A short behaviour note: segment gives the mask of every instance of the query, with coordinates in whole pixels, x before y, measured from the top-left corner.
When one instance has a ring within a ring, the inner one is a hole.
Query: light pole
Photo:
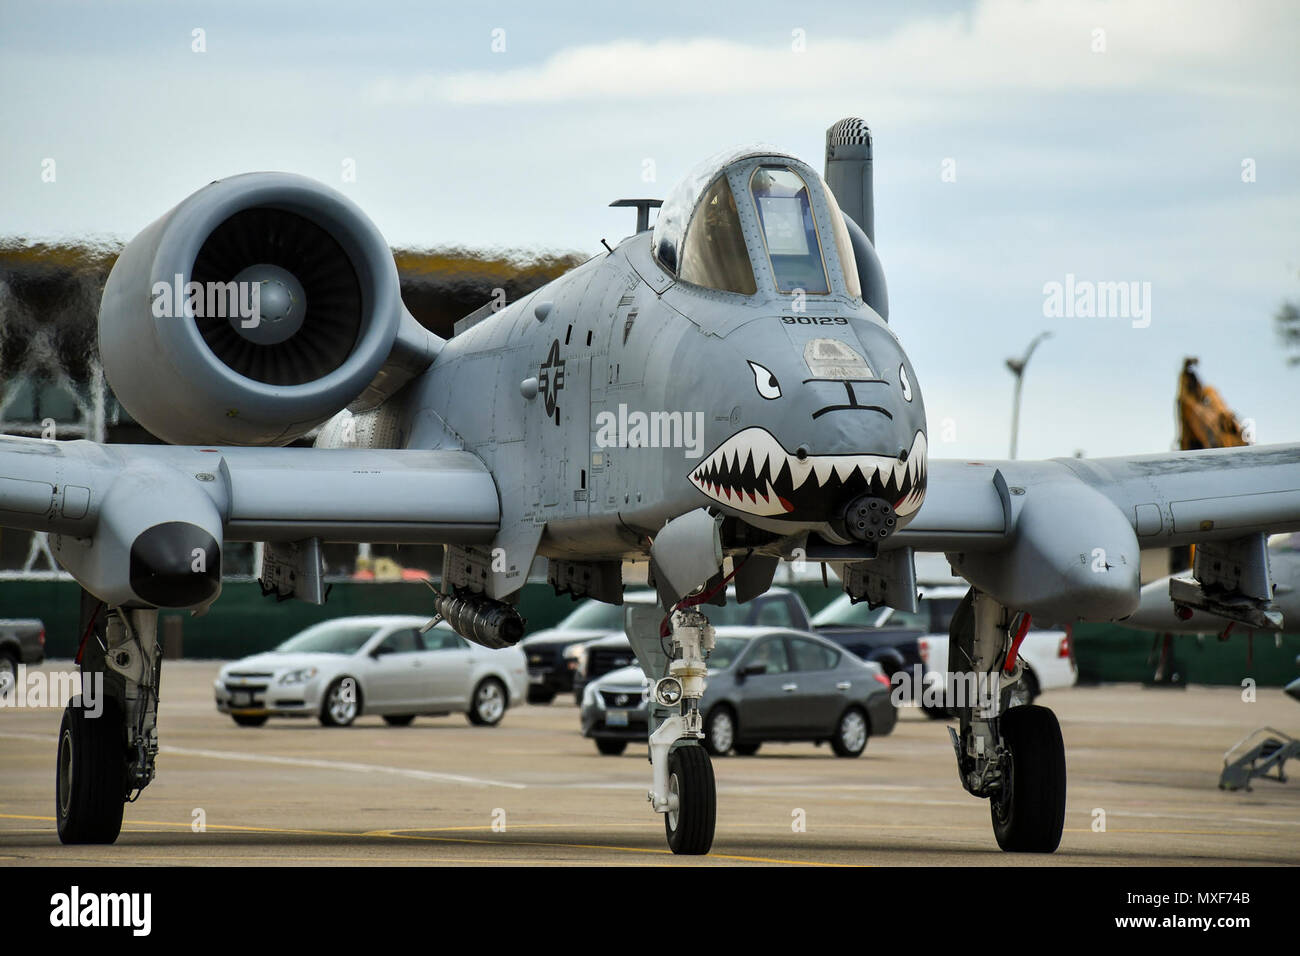
[[[1023,356],[1018,359],[1010,358],[1006,360],[1006,365],[1015,377],[1011,434],[1010,457],[1013,461],[1017,454],[1019,416],[1020,412],[1021,396],[1024,372],[1030,358],[1038,345],[1045,339],[1051,337],[1052,332],[1042,332],[1030,342]]]

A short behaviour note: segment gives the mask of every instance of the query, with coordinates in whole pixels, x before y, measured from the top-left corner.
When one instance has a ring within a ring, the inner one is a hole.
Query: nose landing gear
[[[702,745],[704,719],[698,707],[705,688],[707,669],[705,657],[714,644],[713,628],[703,614],[693,609],[673,611],[670,618],[671,648],[666,648],[659,640],[658,623],[643,617],[645,624],[654,626],[653,641],[644,628],[637,627],[637,615],[630,619],[629,635],[648,678],[656,681],[650,707],[652,724],[658,725],[650,736],[649,747],[653,773],[653,787],[646,796],[654,811],[664,814],[667,843],[675,854],[701,855],[711,850],[716,822],[716,786],[710,757]]]

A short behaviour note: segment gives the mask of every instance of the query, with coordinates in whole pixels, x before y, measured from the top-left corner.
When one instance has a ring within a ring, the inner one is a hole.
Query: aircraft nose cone
[[[803,444],[790,452],[772,433],[762,426],[751,426],[732,435],[691,469],[688,478],[695,486],[716,501],[743,513],[811,522],[845,522],[851,511],[854,529],[862,520],[861,536],[865,541],[867,529],[889,533],[920,507],[926,487],[926,438],[923,431],[916,432],[905,456],[839,452],[819,453]],[[882,526],[874,523],[877,516],[881,516]]]

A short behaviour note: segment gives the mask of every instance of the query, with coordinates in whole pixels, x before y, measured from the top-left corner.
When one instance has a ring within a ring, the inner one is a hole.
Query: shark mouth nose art
[[[925,496],[927,445],[925,433],[918,431],[905,457],[863,454],[809,455],[802,459],[790,452],[765,428],[754,426],[734,434],[690,470],[689,481],[707,496],[737,511],[767,517],[786,517],[810,520],[828,520],[847,497],[866,494],[889,501],[900,519],[911,515],[919,508]]]

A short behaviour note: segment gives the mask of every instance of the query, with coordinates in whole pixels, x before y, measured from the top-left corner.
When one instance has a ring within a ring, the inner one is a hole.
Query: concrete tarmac
[[[1216,789],[1224,750],[1260,724],[1300,733],[1300,708],[1277,689],[1260,689],[1256,702],[1244,702],[1239,688],[1146,689],[1129,684],[1048,692],[1039,699],[1061,717],[1069,773],[1066,829],[1059,852],[1047,856],[1003,854],[992,837],[988,805],[961,790],[945,725],[906,708],[893,735],[874,738],[859,759],[837,759],[825,745],[768,743],[756,756],[717,758],[718,826],[712,855],[674,858],[666,849],[662,820],[645,802],[651,772],[644,747],[630,747],[622,757],[603,757],[578,732],[578,713],[570,698],[510,710],[497,728],[472,728],[462,715],[418,719],[408,728],[392,728],[369,716],[347,729],[324,729],[314,720],[273,720],[260,729],[241,728],[215,710],[210,693],[218,663],[182,661],[164,664],[157,780],[126,811],[122,835],[114,846],[61,846],[53,817],[57,709],[0,708],[0,865],[498,865],[1083,865],[1300,864],[1300,782],[1257,781],[1251,793]]]

